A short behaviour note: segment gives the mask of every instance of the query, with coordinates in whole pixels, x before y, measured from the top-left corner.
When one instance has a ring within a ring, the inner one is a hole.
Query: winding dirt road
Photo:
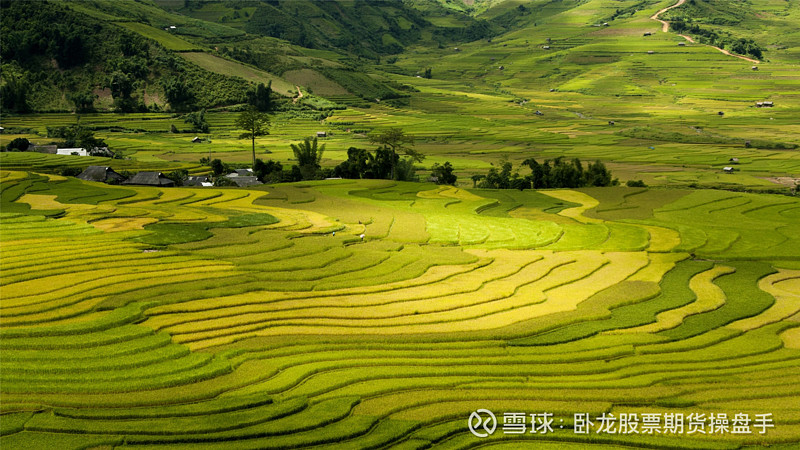
[[[669,22],[662,20],[658,18],[661,14],[669,10],[680,6],[685,3],[686,0],[678,0],[678,2],[671,6],[664,8],[660,10],[651,17],[651,19],[658,21],[662,23],[662,32],[668,32],[669,28]],[[724,54],[748,61],[752,63],[757,64],[761,62],[758,60],[749,58],[744,56],[731,53],[724,49],[714,46],[706,45],[717,50]],[[690,37],[686,35],[678,34],[691,43],[695,43],[695,41]]]

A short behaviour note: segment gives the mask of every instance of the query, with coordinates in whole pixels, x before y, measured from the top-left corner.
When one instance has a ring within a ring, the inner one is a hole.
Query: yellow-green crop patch
[[[2,217],[2,376],[5,445],[49,439],[70,446],[80,437],[93,444],[117,435],[130,445],[296,445],[345,440],[354,446],[422,439],[432,445],[479,442],[467,429],[468,415],[478,408],[547,411],[568,425],[552,435],[553,442],[597,443],[574,433],[575,413],[706,414],[723,409],[731,414],[772,414],[774,426],[758,442],[794,442],[799,433],[792,408],[770,402],[800,395],[787,378],[796,377],[800,352],[785,342],[793,342],[797,274],[791,270],[774,271],[768,263],[742,260],[715,263],[693,259],[679,248],[697,232],[707,237],[697,245],[722,258],[753,232],[783,236],[780,257],[800,258],[787,227],[797,226],[799,204],[792,198],[713,191],[678,192],[659,199],[658,191],[617,189],[514,194],[373,181],[323,182],[272,187],[262,191],[174,188],[114,187],[6,171],[2,177],[3,206],[28,205]],[[618,443],[710,448],[755,442],[729,432],[688,442],[679,434],[664,434],[651,442],[619,437]],[[96,225],[126,218],[147,220],[153,224],[119,231]],[[744,237],[726,246],[716,236],[720,227]],[[553,229],[549,243],[525,231]],[[673,238],[654,238],[654,230],[675,230]],[[43,216],[39,211],[56,209],[61,215]],[[186,242],[187,230],[203,231]],[[510,435],[502,443],[521,444]],[[659,254],[645,249],[657,244]],[[732,214],[737,220],[718,223]]]

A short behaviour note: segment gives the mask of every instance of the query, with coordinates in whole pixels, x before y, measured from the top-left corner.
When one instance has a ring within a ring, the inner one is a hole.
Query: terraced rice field
[[[766,445],[787,449],[800,445],[800,327],[800,201],[791,197],[724,192],[618,188],[524,192],[485,191],[366,180],[297,183],[256,189],[116,187],[24,172],[2,171],[0,363],[0,445],[4,448],[182,448],[280,448],[314,446],[350,448],[468,448],[501,445],[516,448],[636,447],[641,448],[736,448]],[[478,438],[468,430],[469,414],[483,407],[497,414],[498,428],[490,437]],[[552,431],[531,433],[531,415],[552,414]],[[505,413],[524,413],[525,434],[512,434]],[[638,425],[637,432],[621,429],[623,418]],[[587,429],[580,420],[584,413],[595,423]],[[613,431],[599,429],[614,416]]]

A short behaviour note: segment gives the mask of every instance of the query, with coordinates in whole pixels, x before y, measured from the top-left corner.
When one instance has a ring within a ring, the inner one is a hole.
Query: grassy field
[[[155,40],[205,70],[271,84],[278,94],[328,98],[349,108],[328,113],[290,108],[270,114],[269,134],[256,140],[257,157],[295,164],[290,144],[325,130],[323,167],[331,168],[347,158],[348,147],[374,149],[367,134],[398,126],[415,138],[414,148],[427,157],[416,167],[422,181],[434,163],[451,162],[459,178],[455,186],[384,180],[318,180],[248,188],[167,188],[104,185],[58,175],[62,169],[99,164],[126,171],[184,169],[195,175],[209,172],[200,157],[248,165],[252,149],[233,123],[238,113],[222,108],[206,112],[210,133],[194,134],[179,113],[3,114],[2,146],[19,137],[47,145],[47,128],[81,123],[123,157],[119,159],[0,152],[0,448],[299,448],[666,448],[689,449],[796,448],[800,441],[800,199],[789,190],[800,180],[800,90],[795,1],[754,0],[742,5],[740,25],[718,24],[738,36],[753,35],[768,48],[756,71],[752,64],[665,32],[649,16],[674,2],[629,0],[440,2],[509,28],[495,37],[452,46],[412,47],[366,72],[351,72],[327,50],[281,47],[282,76],[209,53],[228,36],[252,52],[273,41],[243,34],[252,6],[205,2],[183,18],[154,7],[183,8],[183,2],[133,3],[129,10],[106,0],[75,7]],[[530,172],[521,161],[561,157],[604,161],[623,186],[532,191],[474,189],[471,177],[510,161],[522,177]],[[406,96],[395,100],[360,96],[323,74],[328,68],[348,81],[384,80]],[[491,409],[499,422],[493,436],[478,438],[467,429],[470,412]],[[552,413],[552,432],[531,433],[531,414]],[[505,413],[523,413],[528,429],[513,435]],[[444,12],[432,19],[440,26],[457,25],[457,20]],[[587,414],[594,423],[582,434],[579,414]],[[152,27],[133,17],[154,11]],[[643,180],[649,187],[623,187],[627,180]],[[775,101],[775,108],[756,108],[763,99]],[[178,18],[176,34],[161,30]],[[683,430],[668,425],[680,417]],[[430,67],[431,79],[416,76]]]

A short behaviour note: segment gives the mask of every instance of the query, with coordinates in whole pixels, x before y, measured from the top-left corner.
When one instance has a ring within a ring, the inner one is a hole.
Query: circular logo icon
[[[497,426],[497,421],[495,415],[490,411],[486,409],[479,409],[471,413],[468,420],[468,426],[471,433],[476,436],[482,438],[488,437],[489,435],[493,434]]]

